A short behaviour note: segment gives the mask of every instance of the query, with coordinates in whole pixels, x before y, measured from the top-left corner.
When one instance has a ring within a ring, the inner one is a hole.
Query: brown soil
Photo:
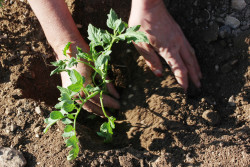
[[[42,130],[45,126],[43,121],[53,109],[59,95],[55,85],[61,85],[59,76],[48,77],[53,68],[49,64],[54,58],[54,53],[48,44],[37,19],[26,1],[7,1],[1,9],[0,26],[0,97],[0,146],[13,147],[23,152],[29,166],[48,166],[52,167],[63,166],[250,166],[250,108],[249,99],[250,75],[248,47],[250,39],[250,28],[239,31],[237,35],[232,35],[223,39],[219,37],[215,27],[224,25],[214,19],[233,13],[239,18],[241,22],[249,22],[250,18],[244,14],[250,11],[250,3],[243,11],[236,11],[230,8],[230,0],[210,0],[206,1],[196,0],[167,0],[166,4],[170,12],[182,28],[195,50],[203,73],[202,88],[199,92],[191,86],[186,95],[180,87],[165,63],[166,69],[162,78],[158,78],[153,75],[133,47],[123,44],[115,46],[112,62],[112,76],[121,95],[122,108],[114,114],[118,120],[113,143],[107,145],[95,134],[103,120],[99,118],[92,120],[86,118],[88,113],[83,111],[80,117],[78,134],[81,145],[79,157],[73,162],[67,162],[66,157],[68,151],[61,136],[63,127],[60,123],[52,127],[47,134],[43,134]],[[68,4],[76,23],[82,25],[81,32],[85,38],[87,26],[89,22],[98,27],[105,28],[106,16],[111,7],[126,21],[129,17],[130,1],[112,0],[67,0]],[[35,111],[35,107],[40,107],[43,114],[38,115]]]

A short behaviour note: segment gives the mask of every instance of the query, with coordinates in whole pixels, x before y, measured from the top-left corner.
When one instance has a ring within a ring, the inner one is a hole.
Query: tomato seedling
[[[67,147],[72,147],[67,158],[69,160],[75,159],[78,155],[79,151],[78,140],[76,136],[76,123],[77,117],[85,103],[96,95],[100,94],[100,102],[103,113],[108,121],[103,123],[100,128],[100,132],[97,132],[98,135],[104,138],[104,142],[111,142],[116,118],[112,116],[108,116],[103,105],[103,94],[108,94],[106,84],[111,81],[107,79],[108,69],[112,45],[121,40],[128,43],[135,42],[135,43],[144,42],[149,43],[145,33],[138,31],[141,26],[128,27],[128,24],[122,21],[117,15],[114,10],[111,9],[107,20],[107,26],[112,29],[113,33],[97,28],[90,24],[88,27],[88,38],[90,41],[90,53],[84,53],[81,48],[77,47],[78,52],[75,57],[68,57],[66,53],[70,46],[70,41],[63,50],[63,53],[66,57],[66,59],[52,62],[52,65],[56,66],[56,69],[51,72],[51,75],[62,72],[67,72],[72,83],[66,88],[58,86],[60,93],[59,103],[55,105],[56,111],[50,112],[50,117],[45,119],[46,127],[43,132],[46,133],[49,127],[54,124],[59,120],[66,125],[62,136],[68,140],[65,140]],[[89,85],[84,86],[85,78],[79,74],[76,70],[70,68],[77,65],[79,63],[83,63],[92,68],[94,72],[92,78],[93,85],[87,84]],[[97,83],[95,81],[97,75],[100,75],[101,81]],[[85,94],[85,98],[80,95],[81,91]]]

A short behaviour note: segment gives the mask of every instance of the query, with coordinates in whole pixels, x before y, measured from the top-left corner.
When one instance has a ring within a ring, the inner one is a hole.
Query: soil
[[[39,23],[26,0],[18,1],[7,0],[1,9],[0,26],[0,114],[0,147],[13,147],[22,152],[27,161],[27,166],[47,166],[51,167],[64,166],[201,166],[250,166],[250,160],[250,80],[249,54],[250,34],[250,2],[243,10],[238,11],[231,8],[230,0],[206,0],[187,0],[165,1],[169,11],[182,28],[186,36],[194,48],[203,73],[202,88],[198,91],[192,84],[185,94],[176,81],[168,66],[164,64],[165,69],[163,77],[159,78],[155,77],[145,64],[143,59],[132,46],[121,44],[114,47],[111,75],[121,96],[121,110],[114,113],[118,120],[113,143],[107,145],[95,134],[103,120],[97,117],[93,120],[87,119],[88,113],[83,111],[78,122],[78,135],[80,142],[80,155],[74,162],[68,162],[66,158],[68,151],[61,136],[63,127],[60,123],[54,126],[45,134],[41,133],[45,126],[44,120],[53,109],[59,95],[55,85],[61,85],[59,76],[49,76],[52,69],[48,62],[54,61],[54,54],[46,39]],[[89,23],[105,29],[106,16],[112,7],[124,20],[128,20],[131,2],[127,0],[75,0],[67,0],[67,3],[76,23],[83,26],[78,28],[84,37],[87,37],[86,30]],[[218,28],[225,25],[220,21],[227,15],[233,15],[241,21],[240,28],[234,30],[226,37],[221,37]]]

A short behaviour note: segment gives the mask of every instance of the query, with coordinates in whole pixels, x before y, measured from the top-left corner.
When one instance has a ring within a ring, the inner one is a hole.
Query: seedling
[[[50,117],[45,119],[46,127],[43,132],[45,133],[49,130],[47,129],[58,121],[62,121],[65,125],[64,132],[62,136],[67,139],[65,141],[67,147],[71,147],[67,160],[74,160],[78,155],[79,151],[78,140],[76,136],[76,123],[77,117],[85,103],[96,95],[100,94],[100,102],[103,113],[108,121],[103,123],[100,128],[100,132],[97,132],[98,135],[104,138],[104,142],[111,142],[113,133],[113,129],[115,129],[115,122],[116,118],[112,116],[108,116],[103,105],[103,94],[108,94],[106,84],[111,81],[107,79],[108,69],[112,45],[121,40],[131,44],[132,40],[134,43],[145,42],[149,43],[145,34],[139,31],[140,25],[128,28],[128,24],[119,19],[115,11],[111,9],[107,21],[107,26],[113,30],[113,33],[97,28],[90,24],[88,27],[88,38],[90,41],[90,53],[84,53],[81,48],[77,47],[78,52],[75,57],[69,57],[66,53],[70,46],[70,43],[67,44],[62,53],[66,56],[66,59],[52,62],[52,65],[56,66],[56,69],[51,72],[51,75],[62,72],[67,72],[71,80],[72,84],[66,88],[58,86],[60,93],[59,103],[55,105],[56,111],[50,112]],[[77,65],[79,63],[84,63],[93,69],[92,81],[93,85],[82,86],[85,82],[85,78],[79,74],[76,70],[70,68]],[[97,84],[95,81],[97,74],[102,79]],[[79,94],[83,92],[85,96],[83,97]],[[96,48],[96,47],[98,47],[98,52]],[[99,51],[101,47],[102,51]]]

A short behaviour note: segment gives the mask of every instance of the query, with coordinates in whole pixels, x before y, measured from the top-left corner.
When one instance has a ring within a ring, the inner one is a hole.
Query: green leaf
[[[101,35],[102,37],[101,29],[98,29],[91,24],[89,24],[88,27],[88,38],[92,43],[96,43],[100,44],[101,42]]]
[[[66,57],[67,55],[66,51],[67,53],[67,49],[68,51],[71,44],[71,42],[68,42],[65,47],[63,51],[63,53]]]
[[[107,50],[109,51],[104,51],[97,59],[95,63],[96,68],[99,68],[107,62],[110,58],[109,54],[110,55],[111,54],[111,50]]]
[[[79,73],[74,69],[72,70],[70,70],[69,74],[71,82],[73,83],[71,84],[80,83],[78,84],[83,84],[84,82],[83,78],[80,73]]]
[[[113,122],[117,119],[116,118],[112,116],[110,117],[109,118],[109,122],[112,129],[115,129],[115,123]]]
[[[85,88],[88,92],[93,92],[100,91],[100,89],[97,85],[97,87],[93,87],[93,86],[88,84]]]
[[[74,110],[75,108],[75,107],[74,103],[70,103],[72,104],[66,102],[66,103],[63,104],[62,109],[63,109],[67,112],[70,112]]]
[[[62,96],[63,92],[64,93],[70,96],[71,96],[72,93],[69,89],[58,86],[57,87],[59,90]]]
[[[62,137],[66,137],[65,138],[74,136],[75,134],[75,132],[73,131],[69,131],[71,132],[64,132],[62,135]]]
[[[111,42],[112,38],[108,32],[105,33],[104,31],[102,34],[102,38],[103,42],[109,44]]]
[[[64,132],[69,132],[74,130],[73,126],[71,125],[66,125],[64,129]]]
[[[64,118],[63,114],[59,111],[54,111],[50,113],[50,118],[54,120],[58,120],[59,119]]]
[[[75,159],[78,155],[79,151],[79,149],[78,145],[70,151],[68,157],[67,155],[67,160],[71,160]]]
[[[78,63],[75,57],[71,57],[68,62],[67,66],[70,68],[73,67],[73,66],[78,64]]]
[[[78,92],[83,88],[83,84],[75,83],[77,84],[73,84],[69,86],[68,85],[68,89],[72,91],[73,92]]]
[[[48,124],[44,130],[43,132],[46,133],[48,130],[50,126],[51,126],[59,120],[57,119],[58,120],[54,120],[50,118],[47,118],[43,121],[47,124]]]
[[[132,29],[127,29],[126,33],[122,34],[118,36],[119,39],[124,40],[126,39],[128,43],[131,43],[133,40],[137,45],[137,43],[144,42],[149,43],[149,41],[147,37],[144,32],[138,31],[132,31]]]
[[[113,9],[111,9],[109,15],[108,13],[107,25],[108,27],[114,30],[116,28],[116,24],[115,23],[117,19],[118,21],[118,16],[117,15]]]
[[[68,114],[67,117],[71,119],[75,119],[75,116],[71,114]]]
[[[73,102],[69,94],[65,93],[62,93],[60,98],[58,98],[58,100],[63,101],[69,103],[73,103]]]
[[[119,19],[115,21],[115,30],[120,34],[125,30],[125,26],[121,19]]]
[[[138,31],[140,29],[141,25],[135,25],[137,26],[130,27],[125,31],[127,32],[131,32]]]
[[[72,121],[71,120],[67,118],[64,118],[60,121],[62,121],[62,123],[66,124],[70,124],[74,122]]]
[[[55,62],[50,63],[55,66],[59,66],[49,74],[51,75],[49,76],[55,75],[53,74],[59,73],[67,70],[65,69],[66,67],[66,66],[65,62],[64,62],[60,60],[61,61]]]
[[[72,136],[72,137],[66,140],[65,143],[66,141],[66,146],[68,147],[73,146],[71,147],[76,147],[78,142],[78,140],[76,136]]]
[[[57,109],[61,109],[63,105],[64,101],[57,103],[54,107]]]

